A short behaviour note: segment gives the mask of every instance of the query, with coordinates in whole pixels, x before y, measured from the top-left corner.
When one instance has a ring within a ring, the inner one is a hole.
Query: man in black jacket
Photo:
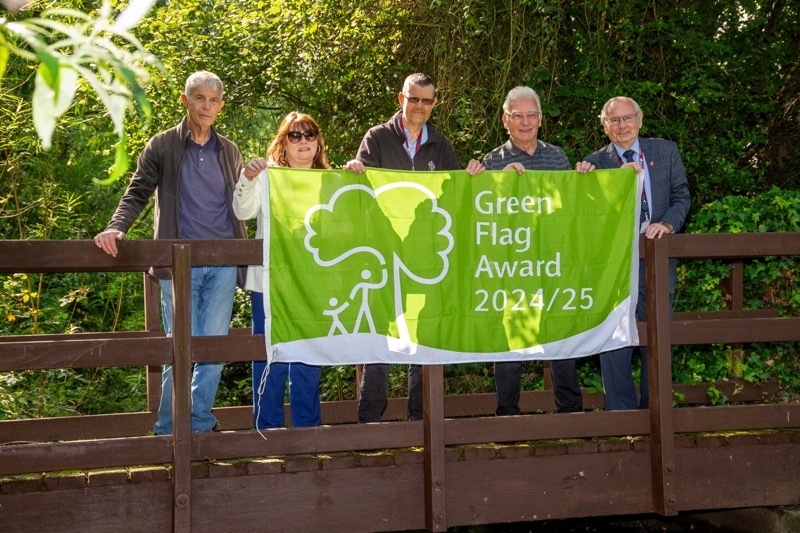
[[[437,101],[434,82],[429,76],[421,73],[408,75],[397,98],[402,108],[389,121],[371,128],[363,138],[355,159],[348,162],[344,168],[360,173],[367,167],[418,171],[457,170],[461,168],[451,143],[444,135],[438,132],[428,121]],[[360,422],[378,422],[387,405],[388,395],[389,364],[366,364],[362,377],[358,413]],[[408,372],[408,419],[418,420],[423,418],[422,395],[422,368],[418,365],[410,365]]]

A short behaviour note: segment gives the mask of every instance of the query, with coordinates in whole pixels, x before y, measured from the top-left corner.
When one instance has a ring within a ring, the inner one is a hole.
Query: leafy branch
[[[0,17],[0,81],[4,75],[11,53],[26,61],[38,64],[31,104],[35,127],[44,149],[50,148],[57,120],[71,107],[81,80],[87,84],[106,108],[119,142],[116,148],[115,162],[105,183],[118,179],[128,167],[127,139],[123,125],[126,113],[132,103],[140,119],[148,126],[152,116],[152,108],[144,88],[150,78],[148,68],[153,66],[164,70],[156,58],[147,52],[139,41],[128,31],[144,17],[155,0],[134,0],[116,17],[109,0],[104,0],[96,15],[73,9],[56,8],[42,11],[38,16],[16,20]]]

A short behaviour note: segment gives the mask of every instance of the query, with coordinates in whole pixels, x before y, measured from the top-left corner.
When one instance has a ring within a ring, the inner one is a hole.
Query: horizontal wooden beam
[[[767,429],[781,429],[800,428],[800,404],[757,404],[755,405],[718,406],[709,406],[674,409],[674,423],[676,433],[716,432],[735,431],[751,431]]]
[[[33,340],[28,342],[0,343],[0,371],[104,367],[139,366],[168,364],[171,360],[172,347],[170,339],[162,337],[117,338],[74,340],[58,342]]]
[[[683,234],[670,236],[668,241],[669,245],[669,256],[674,258],[689,259],[723,259],[756,258],[764,256],[779,256],[800,255],[800,233],[780,232],[765,232],[767,233],[695,234]]]
[[[7,475],[23,473],[145,465],[169,463],[172,459],[172,436],[148,436],[119,439],[87,440],[80,441],[13,445],[0,446],[0,475]]]
[[[231,264],[238,265],[263,264],[263,241],[238,239],[218,240],[149,240],[123,240],[117,244],[119,252],[116,258],[103,253],[91,240],[0,240],[0,273],[110,272],[129,271],[145,272],[152,267],[169,267],[172,263],[172,244],[187,244],[191,245],[191,261],[193,266]]]
[[[773,342],[780,341],[793,341],[800,340],[800,318],[752,318],[747,320],[735,319],[697,320],[671,321],[670,326],[671,344],[678,345],[728,343]]]

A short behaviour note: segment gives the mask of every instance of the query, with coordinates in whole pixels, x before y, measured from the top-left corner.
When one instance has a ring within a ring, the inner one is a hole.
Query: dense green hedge
[[[673,369],[676,379],[684,382],[715,381],[737,377],[756,383],[769,379],[779,380],[787,395],[800,396],[800,361],[797,343],[755,344],[744,346],[676,346]],[[727,196],[702,206],[696,211],[687,227],[689,233],[800,232],[800,192],[784,190],[774,187],[763,194],[746,196]],[[776,309],[781,316],[800,316],[800,281],[798,277],[800,257],[770,257],[762,259],[746,261],[743,268],[745,309]],[[680,267],[675,311],[708,311],[725,309],[728,304],[721,283],[730,273],[730,262],[705,260],[685,261]],[[737,353],[737,349],[744,349],[743,356]]]

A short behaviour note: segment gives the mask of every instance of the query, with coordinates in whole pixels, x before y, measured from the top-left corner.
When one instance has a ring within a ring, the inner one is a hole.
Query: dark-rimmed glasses
[[[303,136],[308,142],[312,142],[316,140],[318,133],[314,131],[309,130],[304,132],[294,131],[290,131],[286,133],[290,143],[294,144],[299,143]]]
[[[423,98],[411,96],[404,94],[405,99],[408,103],[413,105],[417,104],[421,102],[424,106],[432,106],[434,103],[434,98]]]

